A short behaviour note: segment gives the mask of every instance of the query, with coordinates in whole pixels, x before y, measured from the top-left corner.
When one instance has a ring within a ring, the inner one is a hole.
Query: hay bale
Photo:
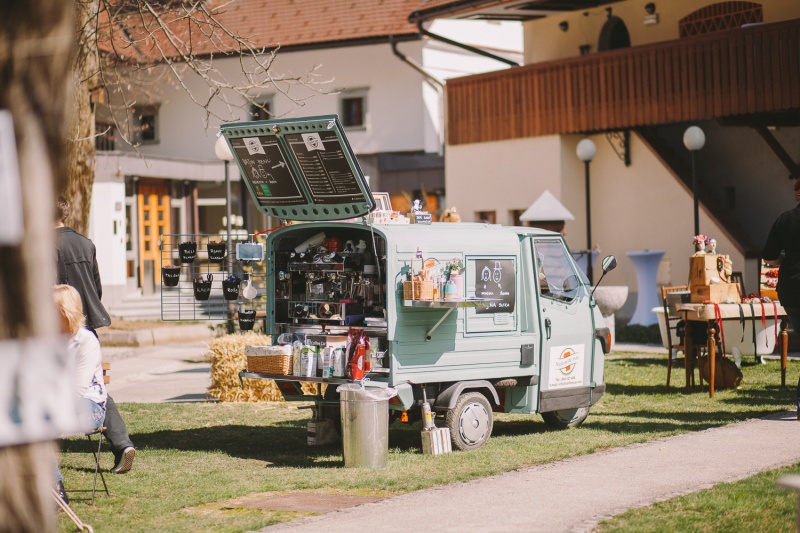
[[[274,381],[267,379],[250,379],[244,378],[241,384],[238,376],[239,372],[246,369],[245,346],[264,346],[272,344],[271,336],[250,331],[218,337],[208,346],[211,358],[211,384],[208,390],[209,394],[221,401],[234,402],[285,401]],[[316,384],[302,383],[302,389],[307,394],[314,394],[316,390]]]
[[[239,372],[246,369],[245,347],[249,345],[272,345],[271,336],[249,331],[220,337],[210,344],[209,349],[212,360],[211,367],[211,384],[207,392],[221,401],[237,402],[275,401],[284,401],[274,381],[261,379],[243,379],[244,389],[238,377]]]

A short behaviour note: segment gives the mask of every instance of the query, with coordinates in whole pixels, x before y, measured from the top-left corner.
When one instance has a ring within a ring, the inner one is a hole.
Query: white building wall
[[[447,207],[457,207],[463,221],[475,221],[475,211],[497,211],[497,223],[509,225],[512,221],[507,211],[514,209],[526,209],[547,189],[563,202],[561,177],[560,142],[558,135],[507,141],[448,146],[445,156]]]
[[[631,136],[632,165],[626,168],[602,134],[590,137],[597,147],[597,154],[590,165],[593,245],[600,248],[600,257],[616,255],[619,267],[607,275],[603,285],[628,285],[630,289],[629,304],[635,304],[637,285],[634,267],[625,252],[641,250],[665,250],[657,282],[666,285],[687,284],[689,256],[693,253],[693,205],[691,192],[681,185],[635,135]],[[575,153],[580,136],[545,136],[540,137],[454,146],[448,146],[446,158],[446,182],[449,206],[456,206],[464,221],[473,221],[475,211],[497,210],[497,223],[510,224],[509,209],[526,209],[548,188],[576,218],[565,225],[566,239],[572,249],[586,249],[585,168]],[[734,270],[745,272],[753,287],[757,273],[755,260],[746,265],[743,256],[701,206],[700,213],[701,232],[717,239],[718,252],[731,255]]]

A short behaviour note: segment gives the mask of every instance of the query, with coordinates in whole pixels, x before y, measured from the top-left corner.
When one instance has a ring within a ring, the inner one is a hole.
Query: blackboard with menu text
[[[269,206],[305,204],[306,200],[290,168],[285,155],[276,137],[272,136],[260,136],[230,139],[233,150],[240,162],[243,176],[249,182],[252,193],[260,205]]]

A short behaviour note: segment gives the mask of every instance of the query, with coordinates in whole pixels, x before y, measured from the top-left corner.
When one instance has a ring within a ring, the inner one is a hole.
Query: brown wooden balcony
[[[722,32],[525,66],[501,71],[449,80],[447,84],[447,126],[448,144],[455,145],[554,134],[598,132],[750,114],[779,113],[800,109],[800,19],[730,30]]]

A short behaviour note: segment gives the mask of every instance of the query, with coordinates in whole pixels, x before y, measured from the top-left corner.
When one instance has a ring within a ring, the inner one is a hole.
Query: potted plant
[[[240,309],[238,312],[238,319],[240,330],[244,331],[248,331],[253,329],[255,321],[256,315],[256,310],[244,310]]]
[[[464,294],[463,279],[464,264],[459,258],[454,258],[445,265],[445,274],[449,282],[451,279],[456,286],[456,298],[462,298]]]
[[[231,275],[222,281],[223,289],[223,295],[225,300],[237,300],[239,296],[240,286],[241,280],[235,275]]]
[[[188,241],[179,244],[179,255],[181,262],[185,264],[189,264],[193,263],[196,257],[197,243],[192,241]]]
[[[205,280],[202,276],[196,277],[193,282],[193,286],[194,294],[196,300],[203,301],[208,300],[210,295],[212,282],[213,279],[212,274],[208,274]]]
[[[180,277],[180,266],[176,265],[166,265],[162,267],[162,279],[165,287],[175,287],[178,285]]]
[[[207,244],[208,255],[209,261],[215,263],[220,263],[224,260],[227,251],[227,247],[225,243],[216,241],[212,241]]]

